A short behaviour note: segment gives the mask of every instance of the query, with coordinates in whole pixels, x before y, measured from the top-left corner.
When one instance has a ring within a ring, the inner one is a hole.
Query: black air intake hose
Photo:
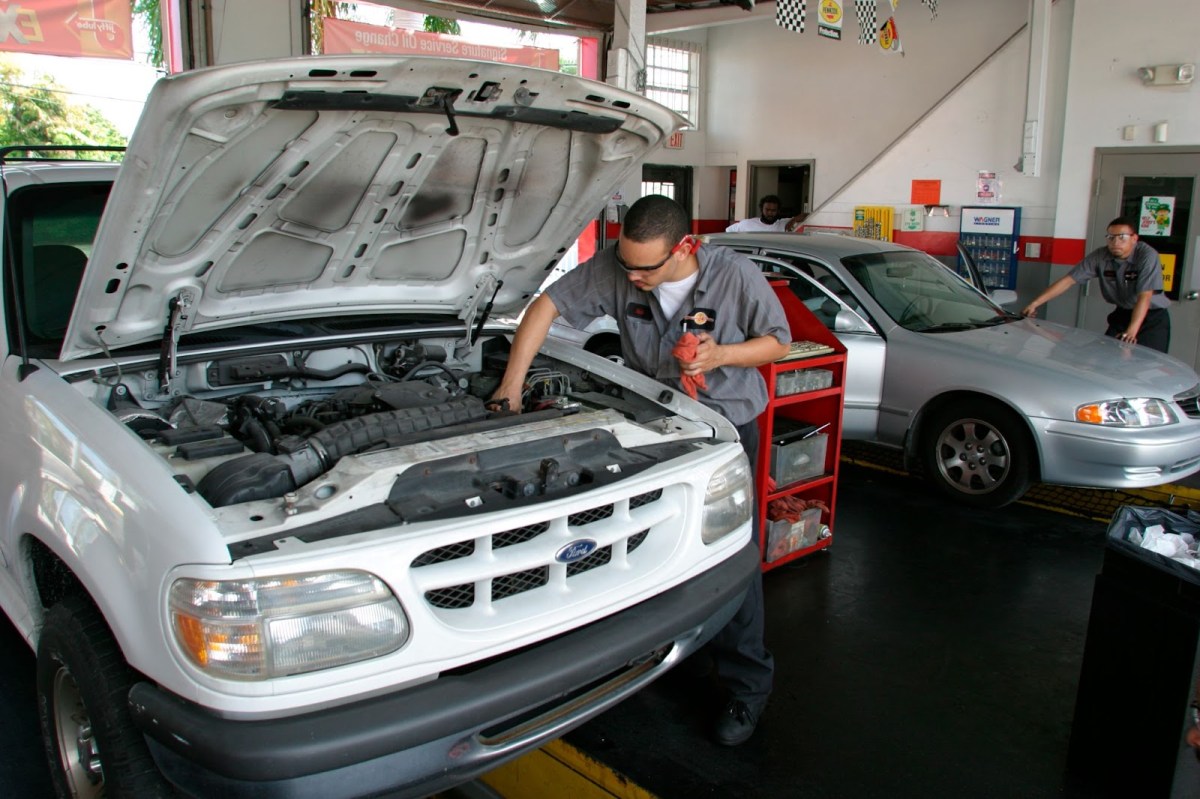
[[[474,397],[463,397],[429,407],[416,407],[378,413],[333,424],[309,437],[290,452],[278,455],[256,453],[231,460],[217,466],[200,480],[196,491],[214,507],[222,507],[243,502],[280,497],[310,482],[330,469],[342,457],[369,449],[393,436],[410,434],[480,420],[488,415],[482,401]]]

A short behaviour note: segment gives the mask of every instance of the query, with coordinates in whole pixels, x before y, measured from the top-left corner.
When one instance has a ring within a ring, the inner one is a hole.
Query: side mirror
[[[1016,291],[1009,289],[995,289],[988,293],[993,302],[1003,307],[1007,306],[1018,301],[1018,295]]]
[[[844,309],[840,309],[834,318],[834,332],[871,332],[872,328],[859,316],[855,312]]]

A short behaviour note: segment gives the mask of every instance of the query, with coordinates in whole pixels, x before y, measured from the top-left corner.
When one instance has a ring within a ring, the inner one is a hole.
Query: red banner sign
[[[458,37],[412,30],[371,25],[332,18],[327,18],[324,23],[324,51],[328,54],[367,53],[387,53],[421,55],[435,55],[524,65],[559,71],[559,54],[557,50],[532,47],[513,47],[478,44],[466,41]]]
[[[131,30],[131,0],[26,0],[19,2],[0,1],[0,51],[124,59],[132,59],[133,53]]]

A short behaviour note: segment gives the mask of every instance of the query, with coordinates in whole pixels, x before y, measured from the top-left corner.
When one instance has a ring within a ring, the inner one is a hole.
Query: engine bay
[[[458,355],[461,339],[390,340],[386,342],[326,344],[182,362],[173,397],[163,397],[151,375],[128,376],[111,386],[107,407],[169,463],[179,483],[215,508],[291,498],[333,470],[342,459],[460,437],[472,442],[464,451],[446,451],[395,479],[386,503],[390,512],[376,524],[360,518],[352,524],[357,528],[494,509],[506,503],[536,501],[620,479],[688,448],[677,443],[624,447],[611,430],[625,421],[647,426],[672,415],[663,406],[570,364],[539,355],[528,372],[520,414],[490,401],[507,364],[507,340],[498,336]]]

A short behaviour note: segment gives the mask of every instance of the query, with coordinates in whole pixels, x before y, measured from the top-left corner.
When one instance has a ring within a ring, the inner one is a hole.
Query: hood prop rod
[[[470,338],[470,346],[474,346],[477,342],[481,334],[485,323],[490,316],[493,305],[498,294],[503,285],[503,280],[498,280],[493,291],[482,312],[477,319]]]
[[[168,320],[163,333],[158,368],[158,380],[160,393],[169,393],[172,380],[177,370],[177,350],[183,327],[189,317],[186,310],[192,305],[192,295],[184,290],[168,301]]]

